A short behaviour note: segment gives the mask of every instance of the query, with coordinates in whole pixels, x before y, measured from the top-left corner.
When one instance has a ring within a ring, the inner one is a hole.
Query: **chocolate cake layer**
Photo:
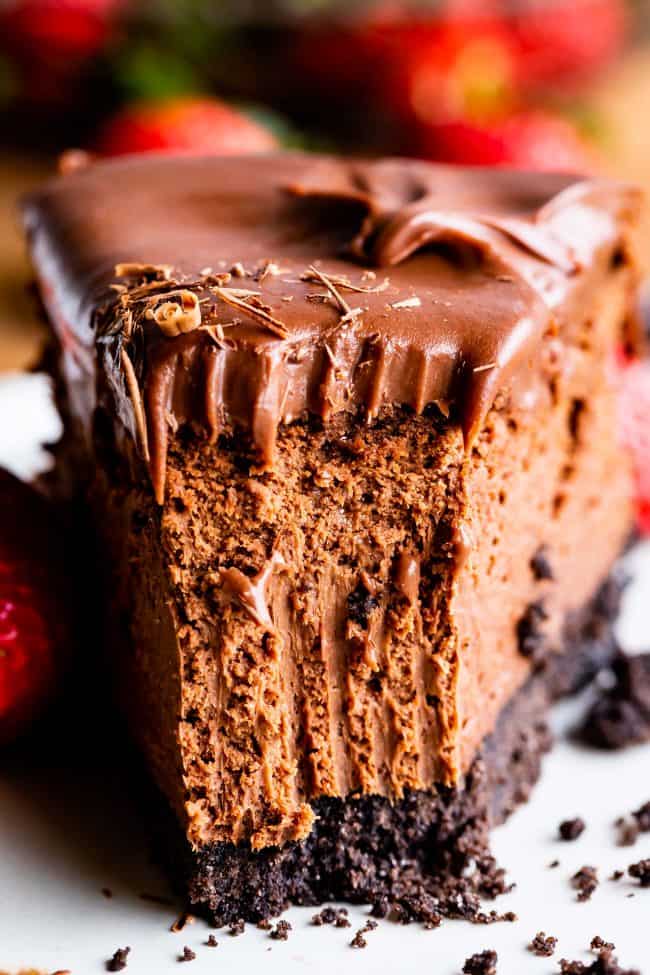
[[[26,219],[40,289],[59,347],[60,385],[73,461],[94,518],[104,570],[111,666],[133,731],[191,846],[243,842],[258,851],[317,835],[314,810],[354,794],[389,800],[458,788],[509,701],[562,648],[564,620],[589,604],[618,556],[630,529],[629,472],[617,439],[612,363],[621,345],[632,340],[631,314],[636,280],[628,241],[638,199],[628,188],[569,177],[453,169],[403,161],[364,163],[291,155],[240,160],[151,158],[102,163],[53,183],[26,204]]]
[[[549,705],[559,697],[580,688],[617,653],[611,626],[618,608],[620,577],[613,576],[583,613],[572,615],[564,625],[564,652],[550,657],[548,665],[528,680],[503,710],[493,733],[487,738],[464,779],[455,787],[428,792],[409,792],[396,803],[379,796],[317,799],[314,804],[316,821],[308,839],[272,849],[252,851],[249,846],[219,843],[193,850],[178,830],[177,823],[159,800],[157,807],[163,811],[156,825],[157,849],[180,890],[189,893],[191,903],[220,925],[243,919],[254,921],[282,912],[290,903],[305,905],[344,900],[373,904],[375,913],[389,912],[401,920],[435,921],[440,915],[478,920],[485,918],[481,901],[507,890],[504,876],[489,854],[489,828],[504,821],[528,795],[540,772],[542,757],[551,742],[545,719]]]

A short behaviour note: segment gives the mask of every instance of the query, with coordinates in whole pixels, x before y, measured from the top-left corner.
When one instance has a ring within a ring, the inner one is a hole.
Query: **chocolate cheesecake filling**
[[[196,857],[198,899],[210,903],[209,882],[222,889],[249,856],[252,884],[261,852],[300,841],[303,857],[318,857],[319,819],[367,796],[373,810],[406,809],[414,795],[437,817],[439,794],[469,795],[477,757],[508,705],[543,671],[561,670],[560,655],[572,656],[567,622],[586,612],[624,545],[631,523],[629,470],[617,440],[613,358],[634,339],[631,310],[637,282],[628,243],[639,199],[630,188],[566,176],[456,169],[406,161],[354,162],[298,155],[234,160],[149,158],[100,163],[55,181],[25,204],[26,221],[37,277],[59,350],[58,375],[68,434],[67,452],[92,512],[106,579],[109,659],[135,736]],[[285,881],[283,897],[300,898]]]

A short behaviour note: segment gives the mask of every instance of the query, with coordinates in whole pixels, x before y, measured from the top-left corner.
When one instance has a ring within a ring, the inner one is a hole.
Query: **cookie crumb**
[[[113,897],[113,893],[111,889],[107,887],[103,887],[102,889],[101,887],[101,893],[106,899],[110,899]]]
[[[357,931],[349,945],[354,948],[365,948],[367,945],[367,941],[364,935],[371,931],[375,930],[378,926],[377,921],[369,919],[362,928]]]
[[[286,941],[288,940],[289,933],[292,929],[291,924],[285,920],[281,920],[277,922],[275,929],[270,932],[270,937],[275,940]]]
[[[648,859],[643,859],[629,866],[628,871],[629,876],[639,880],[641,887],[650,887],[650,858]]]
[[[650,740],[650,653],[629,656],[620,652],[613,664],[614,684],[603,692],[590,708],[579,732],[582,739],[593,746],[603,749],[614,750]]]
[[[218,942],[215,936],[216,935],[210,934],[212,935],[209,935],[207,940],[206,945],[213,948],[218,946]]]
[[[636,842],[640,833],[638,823],[634,820],[626,819],[625,817],[621,817],[614,822],[618,830],[618,835],[617,844],[620,846],[633,846]]]
[[[256,925],[258,929],[266,931],[270,931],[272,927],[270,920],[266,919],[261,919]]]
[[[641,832],[650,832],[650,801],[648,801],[637,810],[632,813],[633,816],[636,820]]]
[[[528,950],[539,957],[548,957],[552,956],[557,946],[558,939],[553,936],[547,936],[544,931],[539,931],[528,946]]]
[[[181,962],[188,962],[192,961],[196,959],[196,953],[188,946],[184,946],[182,954],[179,956],[178,961]]]
[[[580,837],[586,828],[586,824],[582,818],[578,817],[565,820],[559,824],[559,835],[561,840],[568,842],[574,841]]]
[[[619,966],[617,959],[609,948],[603,948],[598,951],[598,957],[590,964],[586,964],[581,961],[570,961],[563,959],[559,962],[562,975],[642,975],[637,969],[624,969]]]
[[[130,954],[131,948],[128,946],[124,948],[118,948],[114,953],[111,959],[106,962],[106,970],[109,972],[118,972],[123,970],[127,967],[128,961],[128,955]]]
[[[240,918],[230,924],[229,929],[229,934],[233,937],[239,936],[244,933],[245,929],[245,924],[244,920]]]
[[[577,900],[581,902],[589,901],[598,886],[597,868],[589,866],[584,866],[574,874],[571,879],[572,886],[578,891],[577,896]]]
[[[548,864],[549,869],[554,869],[560,866],[560,862],[557,858]]]
[[[621,879],[624,875],[624,871],[616,869],[612,874],[609,879],[615,882]]]
[[[554,575],[548,554],[548,550],[547,546],[543,545],[537,549],[530,562],[531,570],[536,581],[550,580],[554,580]]]
[[[318,913],[312,916],[311,922],[313,926],[333,925],[338,928],[349,928],[351,924],[347,916],[349,911],[345,908],[335,909],[331,907],[325,907]]]
[[[593,951],[598,951],[605,949],[612,953],[615,948],[615,943],[605,941],[601,936],[597,935],[592,938],[590,945],[590,949]]]
[[[466,975],[496,975],[498,957],[496,951],[489,949],[478,953],[466,959],[462,971]]]

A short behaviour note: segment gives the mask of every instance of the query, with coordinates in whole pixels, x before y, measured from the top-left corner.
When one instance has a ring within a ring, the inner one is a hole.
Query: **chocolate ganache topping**
[[[419,412],[432,402],[461,426],[467,446],[473,443],[499,391],[527,406],[547,387],[548,356],[541,354],[544,343],[561,343],[571,326],[571,305],[622,247],[620,221],[632,223],[638,204],[638,193],[629,187],[563,175],[455,168],[402,160],[363,162],[296,154],[233,159],[144,157],[97,163],[57,179],[25,203],[25,216],[44,300],[60,338],[69,380],[96,370],[95,400],[82,397],[71,405],[88,431],[97,405],[117,415],[135,439],[150,468],[156,498],[163,502],[168,439],[186,423],[212,440],[232,426],[247,431],[263,465],[272,465],[277,429],[308,411],[327,419],[339,410],[362,411],[371,421],[385,403],[407,405]]]

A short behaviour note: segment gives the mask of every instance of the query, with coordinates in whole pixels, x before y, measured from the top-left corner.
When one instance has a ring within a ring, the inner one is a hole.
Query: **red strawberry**
[[[426,122],[462,118],[485,119],[505,110],[512,103],[516,68],[516,54],[510,33],[499,20],[482,16],[477,18],[454,17],[447,20],[433,19],[405,25],[387,25],[383,32],[385,66],[381,76],[382,96],[398,117],[413,118]]]
[[[77,59],[90,57],[103,47],[111,33],[113,21],[118,10],[123,4],[123,0],[11,0],[0,8],[0,26],[4,44],[11,50],[33,55],[40,60],[49,60],[58,55]]]
[[[306,84],[320,96],[332,96],[349,104],[351,89],[358,101],[360,95],[397,119],[421,118],[426,120],[489,113],[509,96],[516,70],[516,50],[510,33],[497,17],[469,10],[465,15],[459,12],[431,17],[377,16],[341,27],[311,29],[298,39],[293,52],[302,85]]]
[[[533,2],[515,6],[511,21],[514,37],[518,50],[519,77],[522,84],[539,83],[554,85],[574,78],[579,79],[610,62],[621,49],[626,35],[629,19],[629,10],[626,0],[558,0],[552,3]]]
[[[54,692],[69,650],[69,629],[66,618],[66,583],[60,560],[60,539],[54,527],[55,520],[47,502],[34,491],[4,471],[0,471],[0,500],[4,519],[0,527],[0,742],[8,741],[31,722]]]
[[[78,103],[80,79],[89,62],[107,46],[115,31],[117,15],[125,0],[11,0],[3,5],[0,0],[0,36],[3,52],[7,55],[16,78],[17,93],[22,102],[39,106],[56,106],[58,111],[63,106],[69,114],[70,106]]]
[[[178,153],[231,155],[272,151],[278,146],[275,136],[260,124],[216,98],[191,96],[158,101],[141,102],[128,106],[110,120],[101,131],[97,144],[98,151],[105,155],[117,155],[155,151],[169,151]]]
[[[542,111],[529,111],[515,114],[489,125],[460,120],[414,127],[411,151],[425,158],[469,165],[512,166],[536,170],[588,171],[594,167],[594,160],[588,148],[572,124],[563,118]]]
[[[635,476],[638,508],[638,528],[642,534],[650,535],[650,360],[631,360],[623,364],[619,372],[620,382],[620,394],[619,398],[621,435],[623,444],[631,451]]]

